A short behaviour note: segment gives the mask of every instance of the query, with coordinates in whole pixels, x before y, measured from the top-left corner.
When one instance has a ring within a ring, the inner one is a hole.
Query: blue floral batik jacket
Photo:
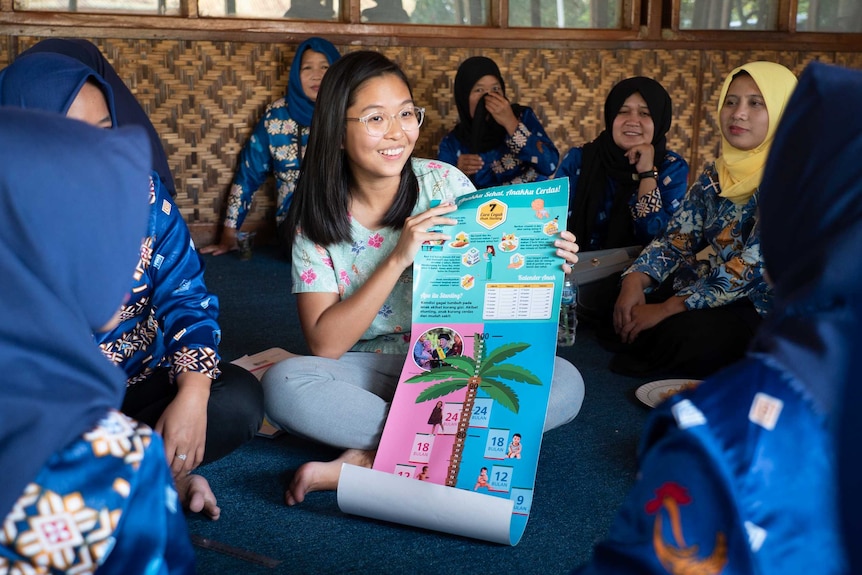
[[[507,136],[497,148],[479,154],[484,162],[483,167],[470,178],[478,189],[513,183],[521,183],[547,180],[555,173],[559,160],[559,152],[547,134],[533,110],[525,106],[522,111],[518,127],[513,135]],[[439,146],[438,157],[441,161],[457,166],[459,156],[470,151],[455,135],[452,131],[444,137]]]
[[[276,220],[280,224],[286,216],[298,178],[303,153],[308,141],[309,127],[300,125],[289,115],[286,99],[282,98],[269,105],[241,152],[236,173],[228,199],[225,222],[225,226],[239,229],[251,207],[253,196],[271,173],[275,175],[277,187],[277,203]]]
[[[120,324],[110,332],[95,334],[96,340],[105,355],[125,371],[129,385],[145,380],[159,367],[170,367],[172,379],[181,372],[200,372],[215,380],[219,374],[217,350],[221,335],[218,323],[218,298],[207,291],[204,281],[204,267],[194,246],[186,223],[157,174],[153,171],[150,184],[150,212],[147,235],[141,246],[141,258],[135,270],[129,299],[122,306]]]
[[[663,233],[669,220],[677,209],[686,193],[689,167],[686,161],[678,154],[668,150],[658,167],[657,188],[640,200],[635,190],[629,201],[629,207],[632,214],[633,228],[638,245],[645,245],[654,238]],[[597,214],[593,233],[588,243],[578,239],[583,251],[605,249],[608,223],[617,186],[613,179],[608,178],[604,203]],[[576,192],[582,167],[583,147],[575,147],[567,151],[554,178],[568,177],[570,194],[569,202],[570,212],[574,205]]]
[[[763,277],[763,264],[760,249],[760,238],[756,217],[759,194],[755,192],[747,203],[738,205],[727,199],[719,196],[720,188],[714,163],[708,163],[696,182],[692,185],[678,210],[670,220],[664,235],[652,241],[623,275],[635,272],[642,272],[660,283],[674,274],[674,290],[677,296],[686,296],[685,304],[688,309],[698,309],[718,307],[748,297],[762,317],[771,307],[772,292]],[[697,259],[697,254],[711,246],[713,253],[706,259]]]

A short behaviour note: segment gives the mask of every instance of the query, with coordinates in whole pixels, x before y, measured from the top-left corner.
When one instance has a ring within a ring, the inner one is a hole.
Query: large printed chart
[[[457,198],[458,210],[451,215],[458,223],[445,231],[453,238],[446,243],[424,245],[414,264],[414,298],[411,343],[372,470],[345,464],[339,481],[338,502],[345,512],[512,545],[517,544],[524,532],[533,499],[534,483],[555,358],[558,315],[563,272],[553,244],[565,219],[568,202],[568,179],[485,189]]]

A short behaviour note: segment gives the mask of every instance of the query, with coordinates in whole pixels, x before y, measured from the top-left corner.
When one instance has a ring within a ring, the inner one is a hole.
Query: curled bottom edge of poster
[[[514,505],[511,500],[402,477],[389,473],[343,463],[338,484],[337,497],[339,508],[346,513],[508,545],[516,545],[520,537],[519,533],[513,542],[511,531],[512,514]]]

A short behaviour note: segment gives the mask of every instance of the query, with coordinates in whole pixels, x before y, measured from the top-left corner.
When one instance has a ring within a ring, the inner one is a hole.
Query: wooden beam
[[[200,18],[194,0],[181,0],[182,16],[15,11],[12,0],[0,0],[0,34],[46,37],[59,36],[95,38],[204,40],[296,43],[312,35],[323,36],[337,44],[369,46],[462,46],[468,48],[536,48],[559,49],[595,48],[638,49],[743,49],[786,50],[790,45],[797,49],[859,52],[862,48],[862,33],[828,33],[775,31],[679,30],[679,0],[670,0],[672,29],[661,29],[661,0],[646,0],[646,5],[633,0],[631,29],[613,30],[508,27],[508,1],[492,0],[490,17],[495,26],[449,26],[358,23],[358,2],[343,1],[341,5],[356,22],[328,22],[279,19],[220,18]],[[780,0],[782,13],[787,12],[797,0]],[[645,7],[647,24],[641,29],[640,7]],[[780,23],[782,28],[796,28],[785,20]]]

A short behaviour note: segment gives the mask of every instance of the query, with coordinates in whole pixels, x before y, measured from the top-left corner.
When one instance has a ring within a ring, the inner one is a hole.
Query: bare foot
[[[212,520],[217,520],[220,515],[220,509],[217,505],[215,496],[205,478],[196,474],[189,474],[175,479],[176,485],[179,495],[180,500],[184,508],[195,513],[202,513]]]
[[[338,485],[342,462],[364,467],[371,467],[376,452],[350,449],[342,453],[337,459],[327,462],[309,462],[301,466],[296,472],[289,487],[285,492],[285,501],[287,505],[291,506],[302,502],[306,494],[316,491],[335,490]]]

